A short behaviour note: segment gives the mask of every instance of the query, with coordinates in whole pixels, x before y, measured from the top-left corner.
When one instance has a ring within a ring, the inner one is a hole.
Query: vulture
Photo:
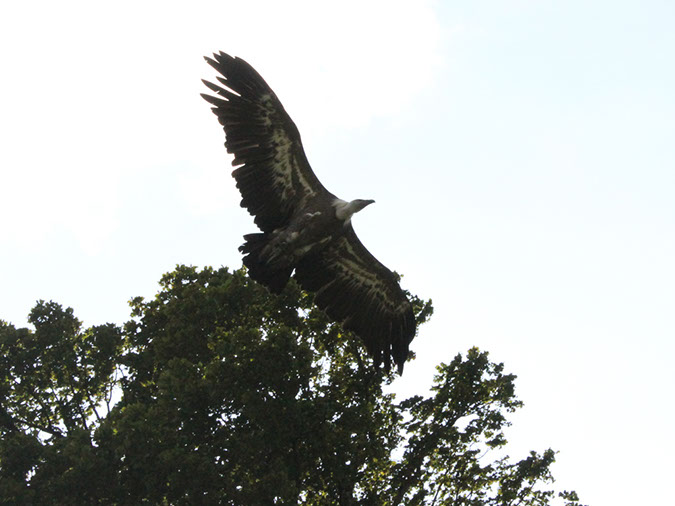
[[[251,278],[265,286],[271,293],[280,294],[292,275],[304,290],[314,293],[316,305],[343,328],[361,338],[376,367],[383,365],[389,372],[393,358],[400,375],[409,353],[409,345],[416,333],[416,321],[411,303],[399,285],[398,276],[377,260],[361,243],[351,224],[352,216],[375,201],[359,199],[346,201],[335,196],[324,187],[311,168],[304,152],[299,131],[272,90],[254,68],[242,59],[220,52],[204,59],[220,74],[217,79],[222,86],[202,81],[216,95],[202,94],[224,129],[226,151],[234,156],[232,173],[242,197],[241,206],[249,211],[261,232],[244,235],[245,242],[239,249],[244,255],[243,261]]]

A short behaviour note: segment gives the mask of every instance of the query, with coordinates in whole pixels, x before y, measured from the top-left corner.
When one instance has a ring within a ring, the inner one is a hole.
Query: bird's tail
[[[289,279],[293,270],[293,266],[286,266],[280,267],[264,260],[261,254],[263,250],[269,243],[269,235],[264,233],[254,233],[243,236],[246,242],[239,247],[239,251],[245,254],[243,262],[247,269],[251,278],[267,287],[272,293],[279,294],[283,290]]]

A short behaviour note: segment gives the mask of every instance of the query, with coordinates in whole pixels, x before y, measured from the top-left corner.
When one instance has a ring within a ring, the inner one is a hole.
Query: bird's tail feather
[[[269,236],[264,233],[254,233],[243,236],[246,242],[239,248],[240,252],[244,253],[243,263],[247,268],[251,278],[267,287],[272,293],[279,294],[283,290],[289,279],[293,270],[293,266],[285,267],[272,266],[261,257],[261,253],[269,241]]]

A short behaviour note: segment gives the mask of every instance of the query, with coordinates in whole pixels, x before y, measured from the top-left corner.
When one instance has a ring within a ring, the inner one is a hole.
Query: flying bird
[[[242,195],[241,206],[248,210],[261,232],[244,235],[245,243],[239,248],[251,278],[264,285],[273,293],[281,293],[292,274],[302,288],[315,294],[315,303],[334,321],[361,338],[378,368],[384,362],[385,370],[390,370],[392,357],[401,375],[417,328],[412,305],[399,285],[398,277],[375,258],[363,245],[354,231],[351,221],[354,214],[375,201],[359,199],[346,201],[335,196],[324,187],[311,168],[304,152],[299,131],[275,94],[254,68],[242,59],[220,52],[204,59],[220,74],[217,79],[223,86],[203,81],[217,96],[203,94],[225,131],[227,152],[234,155],[232,174]]]

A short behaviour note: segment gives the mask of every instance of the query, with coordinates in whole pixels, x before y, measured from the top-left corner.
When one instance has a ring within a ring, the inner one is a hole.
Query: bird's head
[[[357,199],[350,202],[350,208],[354,209],[353,210],[353,214],[361,210],[367,206],[375,202],[374,200]]]
[[[370,204],[374,203],[374,200],[370,200],[358,199],[348,202],[338,199],[336,199],[333,204],[335,206],[337,218],[341,220],[346,224],[350,222],[351,218],[354,214]]]

